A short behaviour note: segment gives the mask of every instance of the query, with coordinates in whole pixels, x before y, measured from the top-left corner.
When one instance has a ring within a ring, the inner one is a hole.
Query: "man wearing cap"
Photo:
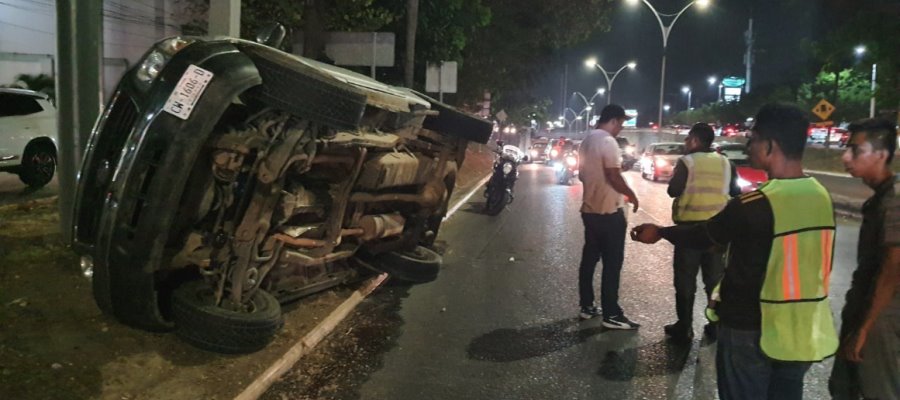
[[[692,127],[684,141],[686,155],[680,158],[675,168],[667,190],[669,196],[675,198],[672,208],[672,219],[678,225],[691,225],[705,221],[724,209],[729,199],[741,193],[734,167],[729,160],[711,149],[715,136],[713,129],[707,123],[697,123]],[[705,292],[708,300],[714,288],[722,278],[725,265],[723,248],[715,246],[705,249],[693,249],[686,246],[676,245],[674,250],[673,269],[677,322],[664,327],[664,332],[676,342],[690,343],[693,338],[693,308],[697,283],[698,272],[702,271]],[[705,331],[709,336],[714,337],[716,325],[707,325]]]
[[[602,259],[601,293],[602,325],[607,328],[628,330],[637,329],[639,325],[627,319],[618,302],[618,295],[621,269],[624,261],[624,248],[627,223],[624,210],[623,194],[632,205],[635,213],[638,208],[638,199],[621,175],[621,153],[615,138],[622,129],[624,122],[630,119],[620,105],[608,105],[602,109],[595,129],[590,132],[579,148],[579,176],[583,183],[583,203],[580,209],[585,231],[585,240],[579,270],[580,319],[589,319],[601,315],[601,311],[594,306],[594,293],[593,280],[597,262]]]

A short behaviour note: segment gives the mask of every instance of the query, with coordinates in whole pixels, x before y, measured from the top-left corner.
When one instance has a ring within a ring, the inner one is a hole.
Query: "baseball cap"
[[[599,121],[607,121],[620,118],[626,120],[631,120],[633,117],[626,114],[624,109],[620,106],[615,104],[611,104],[604,107],[601,111]]]

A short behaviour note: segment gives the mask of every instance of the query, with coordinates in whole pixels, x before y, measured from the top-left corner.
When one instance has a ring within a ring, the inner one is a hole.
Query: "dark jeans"
[[[721,400],[745,399],[749,400],[764,399],[773,400],[792,399],[801,400],[803,392],[803,378],[810,366],[811,362],[783,362],[770,359],[760,349],[760,331],[736,330],[720,324],[718,334],[716,361],[718,393]]]
[[[708,300],[713,290],[722,278],[725,266],[724,259],[724,253],[716,250],[701,250],[693,249],[682,246],[675,246],[673,268],[674,266],[674,280],[677,322],[678,327],[688,332],[692,330],[693,307],[697,288],[697,277],[698,271],[702,271],[702,277],[707,300]]]
[[[624,247],[627,224],[623,210],[619,209],[616,213],[608,214],[600,214],[582,213],[582,218],[585,230],[585,239],[579,271],[579,284],[580,306],[585,307],[593,307],[594,299],[594,293],[593,280],[597,262],[602,259],[603,264],[601,279],[601,307],[604,318],[624,314],[618,303],[618,296],[620,280],[620,274],[624,259]]]

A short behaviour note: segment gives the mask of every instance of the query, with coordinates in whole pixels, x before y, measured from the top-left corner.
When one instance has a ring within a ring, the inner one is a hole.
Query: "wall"
[[[151,45],[160,39],[178,34],[180,30],[174,19],[176,0],[104,0],[104,67],[103,76],[104,92],[109,94],[127,68],[134,65]],[[20,74],[44,74],[55,75],[56,45],[56,2],[52,0],[2,0],[0,4],[0,85],[8,85],[14,82],[15,77]]]

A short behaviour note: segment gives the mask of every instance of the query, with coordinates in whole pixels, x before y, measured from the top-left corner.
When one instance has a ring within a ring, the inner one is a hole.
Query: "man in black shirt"
[[[810,342],[817,357],[832,354],[836,345],[836,335],[829,316],[818,315],[815,326],[801,324],[786,331],[781,327],[773,329],[771,319],[763,319],[761,304],[772,305],[761,301],[761,292],[767,288],[767,271],[776,252],[787,253],[787,247],[781,248],[780,234],[776,242],[776,206],[782,211],[785,205],[798,206],[789,199],[776,197],[778,204],[773,204],[763,188],[732,199],[721,212],[703,223],[662,228],[651,223],[635,227],[631,235],[634,240],[650,244],[665,239],[677,245],[701,249],[717,246],[728,247],[728,260],[721,286],[721,300],[716,309],[720,321],[716,359],[718,390],[721,399],[802,399],[803,376],[816,359],[793,358],[789,347],[768,352],[761,343],[769,343],[810,332],[814,332],[798,339]],[[748,146],[751,164],[768,172],[771,187],[796,187],[811,188],[802,196],[831,210],[831,203],[827,193],[813,178],[803,175],[802,159],[808,122],[804,111],[792,106],[772,104],[763,107],[756,116]],[[795,273],[798,279],[817,275],[823,266],[817,264],[811,275],[808,261],[797,259],[795,248],[793,257],[784,257],[784,271]],[[826,270],[823,282],[812,280],[812,292],[822,292],[831,266],[831,257],[824,257]],[[833,233],[833,213],[824,217],[830,221],[832,227],[822,226],[822,239]],[[827,307],[827,296],[805,303],[814,305],[821,301]],[[809,241],[801,241],[801,251],[815,246],[808,246]],[[787,295],[794,288],[793,283],[784,290]],[[803,281],[806,290],[810,289],[808,279]],[[814,320],[801,315],[800,321]],[[809,214],[816,215],[823,213],[820,209]],[[813,244],[832,242],[824,239]],[[779,243],[778,252],[772,250]],[[827,252],[818,250],[820,255]]]
[[[858,245],[858,266],[854,273],[842,315],[840,351],[835,361],[829,386],[834,399],[900,399],[900,192],[900,185],[896,185],[891,163],[896,148],[897,132],[891,121],[870,119],[851,124],[848,128],[851,134],[843,158],[844,165],[852,176],[860,178],[876,193],[864,203]]]

